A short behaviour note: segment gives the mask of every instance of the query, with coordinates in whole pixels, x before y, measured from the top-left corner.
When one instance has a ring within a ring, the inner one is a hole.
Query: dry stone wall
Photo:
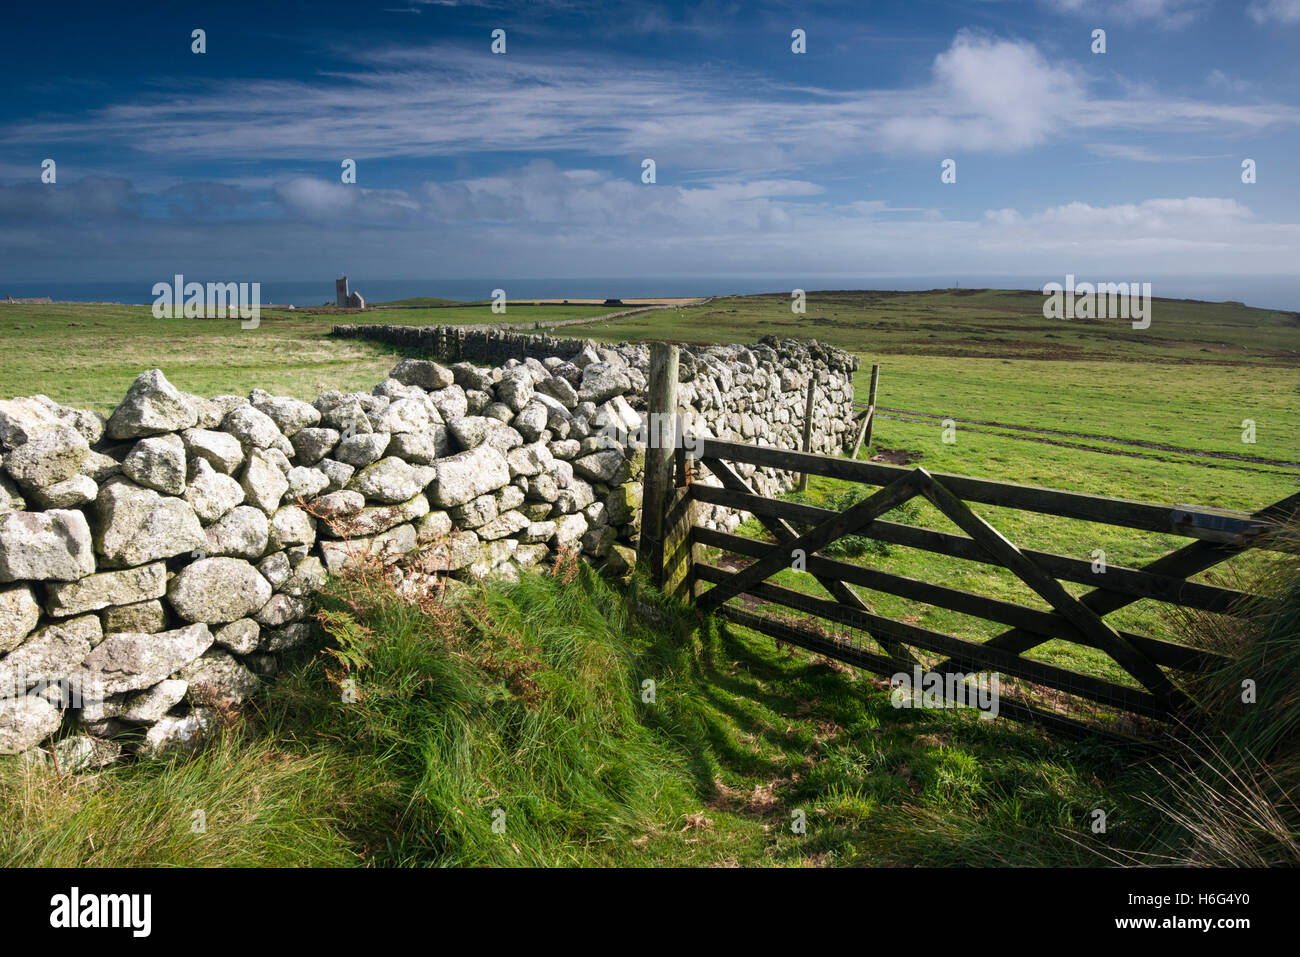
[[[278,668],[278,655],[308,640],[311,596],[323,579],[366,556],[390,564],[418,552],[425,569],[459,578],[511,577],[568,549],[625,571],[634,559],[645,449],[639,441],[648,363],[648,347],[561,340],[499,343],[484,335],[482,355],[517,345],[523,354],[493,366],[406,357],[369,393],[326,392],[311,403],[262,391],[205,398],[179,391],[157,369],[138,376],[111,417],[62,406],[41,395],[0,402],[0,753],[58,760],[63,769],[108,764],[126,751],[147,757],[192,744],[215,724],[217,703],[239,704]],[[830,453],[844,444],[851,412],[853,356],[814,343],[769,339],[755,345],[686,349],[681,358],[680,409],[688,432],[796,449],[801,439],[807,375],[820,377],[811,448]],[[744,468],[763,495],[790,487],[788,474]],[[741,517],[718,510],[708,521],[731,529]]]

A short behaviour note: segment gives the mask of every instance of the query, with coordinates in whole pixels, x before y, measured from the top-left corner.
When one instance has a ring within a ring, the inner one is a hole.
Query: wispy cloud
[[[929,81],[900,89],[836,89],[784,85],[758,75],[720,73],[589,57],[579,64],[570,57],[504,57],[449,47],[395,48],[361,53],[360,70],[326,73],[313,82],[254,80],[221,82],[203,92],[113,105],[86,115],[11,124],[0,132],[9,143],[96,142],[159,155],[228,159],[235,150],[260,159],[329,162],[350,158],[573,152],[638,161],[643,155],[699,168],[725,157],[733,169],[778,170],[875,153],[926,157],[942,151],[1005,153],[1105,130],[1237,132],[1300,124],[1300,109],[1285,104],[1225,104],[1139,92],[1121,101],[1089,94],[1093,84],[1075,68],[1049,61],[1032,43],[962,33],[932,61]]]

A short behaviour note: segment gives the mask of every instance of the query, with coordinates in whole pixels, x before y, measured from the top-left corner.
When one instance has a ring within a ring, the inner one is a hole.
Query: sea
[[[1064,275],[862,276],[829,275],[796,277],[750,276],[608,277],[485,279],[393,279],[349,276],[350,289],[360,292],[367,302],[376,303],[419,297],[435,297],[461,301],[487,301],[498,287],[512,300],[540,299],[679,298],[785,292],[798,288],[806,290],[918,290],[960,288],[1030,289],[1040,291],[1047,282],[1065,283]],[[1241,302],[1254,307],[1300,312],[1300,273],[1282,276],[1142,276],[1140,280],[1152,282],[1152,297]],[[0,275],[0,299],[46,297],[59,301],[146,304],[154,302],[153,287],[157,281],[171,281],[171,277],[152,277],[129,281],[81,281],[10,279]],[[261,280],[262,304],[314,306],[335,302],[333,276],[322,279],[298,280]],[[1075,282],[1119,281],[1124,277],[1079,273]],[[186,281],[230,281],[229,276],[186,275]],[[241,276],[240,280],[255,281],[257,277]]]

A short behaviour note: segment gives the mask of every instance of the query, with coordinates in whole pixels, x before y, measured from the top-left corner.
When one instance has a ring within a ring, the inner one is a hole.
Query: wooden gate
[[[1130,501],[710,439],[648,454],[642,554],[660,584],[700,608],[776,639],[887,677],[921,665],[927,673],[960,675],[975,671],[995,672],[1013,681],[999,702],[1000,713],[1073,735],[1100,734],[1123,738],[1137,733],[1143,722],[1176,722],[1193,709],[1175,679],[1224,665],[1226,659],[1201,649],[1115,628],[1105,616],[1140,599],[1153,599],[1179,607],[1232,615],[1267,602],[1262,597],[1187,579],[1248,548],[1279,548],[1276,532],[1300,507],[1300,492],[1254,514]],[[975,511],[974,503],[1190,538],[1190,543],[1141,568],[1107,565],[1101,575],[1087,559],[1017,547]],[[1048,604],[1045,610],[827,557],[818,552],[847,534],[1005,568]],[[756,495],[734,465],[747,465],[831,477],[879,488],[843,512]],[[968,640],[876,614],[850,585],[890,594],[1005,625],[1007,630],[984,642]],[[1025,656],[1052,639],[1102,650],[1132,679],[1131,685]],[[697,503],[740,509],[755,515],[774,543],[702,527],[696,519]],[[916,496],[929,502],[966,534],[959,535],[880,518]],[[827,595],[822,598],[767,581],[775,573],[795,566],[811,575]],[[749,562],[732,571],[702,560],[702,546],[713,546]],[[1045,708],[1041,689],[1052,689],[1089,707]],[[693,481],[697,459],[721,482],[721,488]],[[1095,586],[1077,598],[1062,585],[1063,581]]]

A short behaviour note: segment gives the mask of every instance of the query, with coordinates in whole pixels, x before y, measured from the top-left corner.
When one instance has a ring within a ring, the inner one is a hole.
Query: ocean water
[[[920,290],[951,287],[1041,289],[1046,282],[1064,282],[1064,276],[828,276],[772,277],[768,276],[706,277],[630,277],[479,279],[383,279],[351,276],[350,288],[361,293],[369,303],[428,296],[464,301],[487,300],[495,288],[503,288],[510,299],[581,299],[724,296],[807,289]],[[1151,282],[1153,297],[1240,301],[1255,307],[1300,311],[1300,274],[1283,276],[1192,276],[1142,277]],[[12,280],[0,275],[0,299],[48,296],[54,300],[143,304],[153,303],[152,286],[164,276],[125,281]],[[261,282],[261,302],[307,306],[334,302],[333,276],[322,280],[267,280]],[[186,281],[226,281],[231,277],[190,275]],[[1116,277],[1079,275],[1075,281],[1107,281]]]

